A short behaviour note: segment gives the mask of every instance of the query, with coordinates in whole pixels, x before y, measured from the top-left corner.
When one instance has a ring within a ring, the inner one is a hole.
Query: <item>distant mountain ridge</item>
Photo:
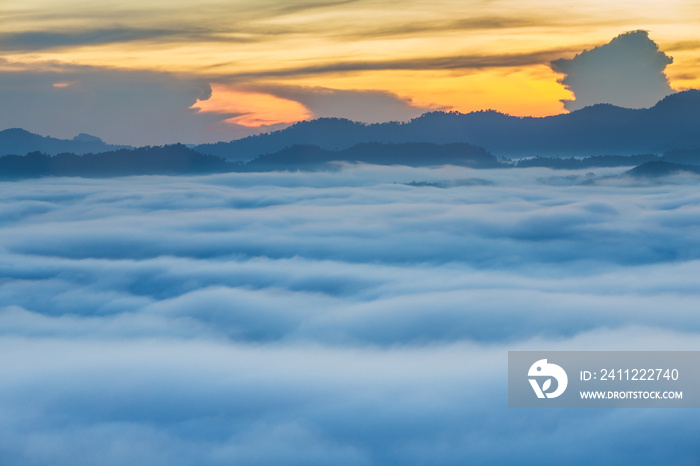
[[[644,163],[626,172],[627,175],[639,178],[657,178],[680,173],[691,173],[696,175],[700,174],[700,169],[697,165],[681,164],[661,160],[657,161],[652,161]]]
[[[38,135],[19,128],[13,128],[0,131],[0,156],[7,155],[24,155],[35,151],[50,155],[55,155],[61,153],[71,153],[80,155],[90,153],[97,153],[110,151],[132,147],[128,146],[107,144],[98,137],[82,133],[70,140]]]
[[[63,153],[53,156],[34,151],[26,155],[8,155],[0,157],[0,180],[7,180],[53,176],[100,177],[112,177],[142,175],[164,175],[203,174],[233,171],[238,165],[215,156],[201,154],[181,144],[167,146],[145,147],[131,150],[127,149],[91,154],[78,155],[71,153]]]
[[[517,159],[525,157],[587,157],[603,155],[668,154],[675,150],[678,163],[693,163],[700,148],[700,90],[689,90],[670,95],[649,109],[626,109],[607,104],[599,104],[566,114],[544,117],[515,117],[492,111],[483,111],[464,114],[453,112],[430,112],[405,123],[394,122],[374,124],[366,124],[338,118],[324,118],[297,123],[283,130],[227,142],[194,146],[197,152],[223,158],[230,161],[251,161],[262,155],[273,154],[295,146],[317,146],[320,150],[341,152],[362,144],[468,144],[481,147],[495,156]],[[34,151],[49,155],[68,153],[80,155],[103,153],[132,147],[106,144],[98,137],[82,134],[68,140],[42,136],[17,128],[0,131],[0,155],[24,155]],[[339,154],[362,162],[362,154]]]
[[[292,146],[275,153],[262,155],[246,163],[231,162],[219,157],[200,153],[181,144],[120,150],[93,154],[78,155],[70,153],[63,153],[53,156],[36,152],[25,155],[8,155],[0,157],[0,180],[6,180],[54,176],[109,177],[144,175],[170,175],[239,172],[296,171],[312,171],[334,169],[333,162],[362,163],[381,165],[429,166],[448,164],[476,168],[495,168],[506,167],[496,157],[481,148],[464,143],[445,145],[422,143],[392,144],[369,143],[357,145],[342,151],[330,151],[314,146]]]
[[[458,143],[442,145],[427,143],[407,143],[395,144],[373,143],[361,143],[340,151],[333,151],[310,145],[294,145],[274,153],[261,155],[243,165],[242,169],[246,171],[299,170],[312,170],[319,169],[332,162],[363,163],[381,165],[400,165],[417,167],[424,166],[452,165],[476,168],[497,168],[505,166],[498,159],[483,148],[464,143]]]
[[[274,153],[263,154],[248,162],[232,162],[216,156],[203,154],[181,144],[140,148],[81,155],[63,153],[52,156],[35,151],[26,155],[8,155],[0,157],[0,181],[52,176],[113,177],[141,175],[187,175],[238,172],[301,171],[313,172],[339,169],[341,163],[363,163],[375,165],[397,165],[417,167],[443,166],[447,165],[467,167],[478,169],[499,169],[541,167],[567,170],[600,167],[622,167],[661,161],[667,164],[680,158],[685,164],[670,163],[674,168],[696,166],[689,171],[700,170],[700,152],[669,153],[663,157],[652,154],[643,154],[632,156],[596,156],[580,158],[539,157],[515,161],[498,158],[482,148],[464,143],[445,144],[419,143],[386,144],[381,143],[362,143],[343,150],[326,150],[317,146],[295,145]],[[652,170],[631,173],[636,176],[648,176],[659,171],[651,164]]]
[[[402,143],[417,142],[441,144],[466,143],[483,147],[494,155],[514,158],[538,156],[590,156],[606,154],[627,155],[645,153],[660,153],[676,148],[700,148],[700,90],[689,90],[669,95],[649,109],[628,109],[606,104],[599,104],[566,114],[538,118],[509,116],[495,111],[483,111],[464,114],[453,112],[430,112],[405,123],[392,122],[375,124],[365,124],[337,118],[324,118],[297,123],[283,130],[232,141],[195,146],[198,151],[232,160],[251,160],[261,154],[276,152],[293,145],[315,145],[326,150],[342,150],[361,143]]]

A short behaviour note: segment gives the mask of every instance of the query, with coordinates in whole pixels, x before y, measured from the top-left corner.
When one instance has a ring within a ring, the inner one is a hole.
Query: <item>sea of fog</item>
[[[184,177],[151,176],[108,179],[54,178],[0,183],[0,465],[240,465],[699,464],[700,416],[692,409],[507,409],[507,354],[508,350],[699,350],[700,338],[700,177],[680,176],[647,182],[619,175],[626,169],[593,170],[417,168],[346,165],[335,171],[315,173],[256,173]]]

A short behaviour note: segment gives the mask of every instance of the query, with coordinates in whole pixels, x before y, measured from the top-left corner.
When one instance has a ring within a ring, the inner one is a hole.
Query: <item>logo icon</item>
[[[535,362],[530,368],[527,376],[536,378],[529,378],[529,381],[538,398],[555,398],[564,393],[568,384],[568,378],[566,373],[563,368],[555,364],[548,363],[546,359],[542,359]],[[556,390],[548,392],[552,385],[552,378],[556,379]],[[545,378],[541,386],[539,385],[537,378]]]

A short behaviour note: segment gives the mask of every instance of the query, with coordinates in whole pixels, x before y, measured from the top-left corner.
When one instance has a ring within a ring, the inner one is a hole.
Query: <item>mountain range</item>
[[[426,142],[438,144],[467,143],[483,147],[496,156],[515,158],[538,156],[589,156],[609,154],[622,155],[649,153],[659,154],[674,148],[700,148],[700,90],[689,90],[669,95],[649,109],[628,109],[606,104],[599,104],[565,114],[546,117],[515,117],[492,111],[483,111],[464,114],[453,112],[430,112],[405,123],[394,122],[374,124],[365,124],[337,118],[325,118],[300,122],[282,130],[232,141],[195,146],[199,152],[222,157],[231,160],[251,160],[261,154],[272,153],[294,145],[314,145],[327,150],[341,150],[366,142],[391,143]]]
[[[50,155],[55,155],[61,153],[71,153],[80,155],[90,153],[95,153],[106,152],[119,149],[132,148],[129,146],[107,144],[98,137],[83,133],[69,140],[56,138],[45,136],[41,136],[19,128],[13,128],[0,131],[0,156],[7,155],[23,155],[36,151]]]
[[[467,166],[474,168],[498,168],[503,166],[498,159],[483,148],[465,143],[456,143],[443,145],[428,143],[398,143],[394,144],[374,143],[361,143],[342,150],[329,150],[311,145],[294,145],[271,154],[264,154],[248,162],[241,165],[243,171],[264,171],[297,169],[298,170],[313,170],[327,168],[327,164],[338,161],[350,163],[364,163],[380,165],[430,166],[445,165]]]
[[[295,124],[283,130],[229,142],[186,147],[181,144],[167,146],[135,148],[107,144],[97,137],[81,134],[71,140],[43,137],[17,128],[0,131],[0,177],[7,179],[38,176],[117,176],[139,174],[166,174],[241,171],[301,170],[333,169],[331,162],[340,162],[414,166],[457,165],[479,168],[516,167],[544,167],[566,169],[608,166],[632,166],[659,161],[684,165],[700,165],[700,90],[690,90],[668,96],[651,108],[635,110],[600,104],[566,114],[539,118],[514,117],[491,111],[476,112],[467,114],[432,112],[405,123],[366,124],[335,118],[324,118]]]
[[[0,180],[6,180],[54,176],[107,177],[142,175],[172,175],[212,173],[232,171],[239,165],[214,156],[201,154],[181,144],[167,146],[147,147],[132,149],[121,149],[114,151],[80,155],[69,153],[63,153],[51,156],[40,152],[32,152],[26,155],[8,155],[0,157]]]
[[[347,149],[332,151],[309,145],[294,145],[274,153],[261,155],[250,161],[229,161],[219,157],[200,153],[181,144],[120,150],[93,154],[77,155],[69,152],[51,156],[37,151],[24,155],[8,155],[0,157],[0,180],[12,180],[51,176],[106,177],[142,175],[182,175],[241,172],[296,171],[322,171],[339,169],[338,163],[364,163],[376,165],[398,165],[418,167],[452,165],[479,169],[494,168],[498,169],[540,167],[556,169],[581,169],[599,167],[611,167],[638,166],[639,170],[629,171],[630,175],[638,177],[656,177],[680,171],[696,173],[700,170],[700,150],[692,151],[669,152],[662,156],[647,154],[628,156],[596,156],[580,158],[538,157],[514,161],[496,157],[482,148],[464,143],[445,144],[417,143],[386,144],[381,143],[361,143]]]

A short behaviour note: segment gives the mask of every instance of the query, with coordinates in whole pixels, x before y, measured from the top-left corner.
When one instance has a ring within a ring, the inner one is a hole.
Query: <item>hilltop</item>
[[[467,143],[482,147],[497,156],[517,158],[536,156],[591,156],[605,154],[627,155],[649,153],[659,154],[674,148],[700,148],[700,90],[689,90],[670,95],[649,109],[628,109],[605,104],[591,106],[570,113],[540,118],[511,116],[493,111],[483,111],[464,114],[453,112],[430,112],[405,123],[394,122],[375,124],[366,124],[338,118],[323,118],[297,123],[283,130],[232,141],[195,146],[197,151],[231,160],[251,160],[261,154],[276,152],[293,145],[314,145],[326,150],[342,150],[361,143],[402,143],[419,142],[440,144]]]
[[[50,155],[55,155],[61,153],[68,153],[81,154],[105,152],[121,149],[130,148],[130,146],[107,144],[98,137],[83,133],[69,140],[65,139],[61,139],[35,134],[20,128],[10,128],[0,132],[0,156],[13,154],[18,155],[22,155],[37,151]]]

